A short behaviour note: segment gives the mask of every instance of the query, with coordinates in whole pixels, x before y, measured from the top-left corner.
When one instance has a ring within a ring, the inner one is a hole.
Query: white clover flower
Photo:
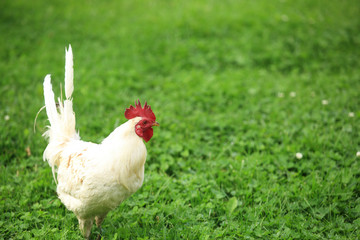
[[[284,97],[284,93],[282,92],[278,92],[277,95],[279,98],[283,98]]]
[[[359,150],[356,154],[356,157],[360,157],[360,152]]]
[[[5,115],[4,118],[5,121],[9,121],[10,120],[10,116],[9,115]]]
[[[349,112],[348,115],[350,117],[354,117],[355,116],[354,112]]]
[[[296,97],[296,92],[290,92],[289,96],[290,94],[290,97]]]
[[[303,154],[299,152],[295,154],[295,157],[298,159],[302,159],[303,155]]]
[[[324,105],[328,105],[329,104],[328,100],[324,99],[323,101],[322,99],[322,104]]]

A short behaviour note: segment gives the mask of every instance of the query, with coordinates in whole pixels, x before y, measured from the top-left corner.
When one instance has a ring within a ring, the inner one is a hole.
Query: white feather
[[[49,74],[45,77],[43,85],[44,89],[44,95],[46,110],[48,117],[49,120],[51,125],[57,125],[59,120],[58,112],[57,112],[54,98],[54,94],[52,90],[51,77],[51,75]]]
[[[54,175],[55,167],[60,165],[60,156],[64,143],[69,141],[71,139],[80,139],[79,135],[76,133],[75,126],[76,121],[72,106],[72,101],[71,96],[74,88],[73,85],[73,60],[71,47],[69,44],[69,49],[66,53],[65,80],[65,92],[67,100],[63,102],[58,97],[58,108],[57,108],[54,95],[52,88],[50,74],[47,75],[44,80],[44,91],[45,105],[50,125],[44,135],[49,138],[49,143],[44,152],[44,160],[47,160],[52,169]]]
[[[65,93],[66,99],[70,99],[74,89],[73,80],[74,76],[73,67],[73,55],[71,46],[69,43],[69,47],[68,50],[65,48],[66,57],[65,62]]]

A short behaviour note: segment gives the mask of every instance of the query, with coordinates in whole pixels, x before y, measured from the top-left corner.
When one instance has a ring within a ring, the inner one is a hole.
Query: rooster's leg
[[[84,237],[84,238],[89,239],[91,231],[91,230],[93,223],[93,219],[84,219],[78,218],[79,222],[79,227]]]
[[[96,224],[99,229],[100,233],[98,236],[97,240],[98,238],[98,240],[101,239],[102,229],[101,230],[101,225],[104,220],[106,216],[106,214],[101,216],[96,216],[95,219]]]
[[[106,216],[106,214],[101,216],[96,216],[95,219],[97,227],[100,228],[102,223],[104,220]]]

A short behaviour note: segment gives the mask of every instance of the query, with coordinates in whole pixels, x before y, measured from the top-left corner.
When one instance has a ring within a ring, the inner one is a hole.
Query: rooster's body
[[[46,110],[50,124],[49,129],[45,134],[49,139],[49,143],[44,152],[44,158],[52,168],[55,178],[55,168],[57,168],[57,193],[63,204],[77,216],[83,235],[88,239],[94,219],[99,228],[107,213],[118,205],[141,187],[144,179],[144,168],[147,152],[143,140],[148,141],[152,136],[152,126],[157,126],[155,116],[147,104],[142,109],[140,102],[126,110],[125,115],[129,120],[117,128],[99,144],[82,141],[75,129],[75,115],[72,108],[73,74],[73,63],[71,46],[66,53],[65,78],[65,93],[66,99],[62,102],[59,98],[57,109],[51,84],[50,75],[46,76],[44,82],[44,93]]]

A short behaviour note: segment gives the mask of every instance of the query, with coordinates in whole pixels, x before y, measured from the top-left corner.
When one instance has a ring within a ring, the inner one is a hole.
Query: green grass
[[[63,206],[57,198],[50,168],[41,158],[46,142],[41,136],[47,124],[45,111],[39,115],[36,134],[32,131],[35,114],[43,105],[42,82],[45,75],[51,73],[55,90],[59,94],[64,75],[64,48],[71,42],[75,58],[75,83],[74,102],[78,128],[83,140],[99,142],[119,124],[124,122],[124,110],[137,99],[149,101],[162,127],[155,129],[153,140],[147,143],[148,155],[144,185],[137,193],[108,215],[103,225],[103,239],[357,239],[360,235],[360,162],[356,155],[360,148],[360,57],[360,6],[357,0],[341,1],[238,1],[234,0],[214,1],[124,1],[46,1],[4,0],[0,3],[0,186],[0,239],[82,239],[75,216]],[[297,152],[304,154],[302,160],[295,157]]]

